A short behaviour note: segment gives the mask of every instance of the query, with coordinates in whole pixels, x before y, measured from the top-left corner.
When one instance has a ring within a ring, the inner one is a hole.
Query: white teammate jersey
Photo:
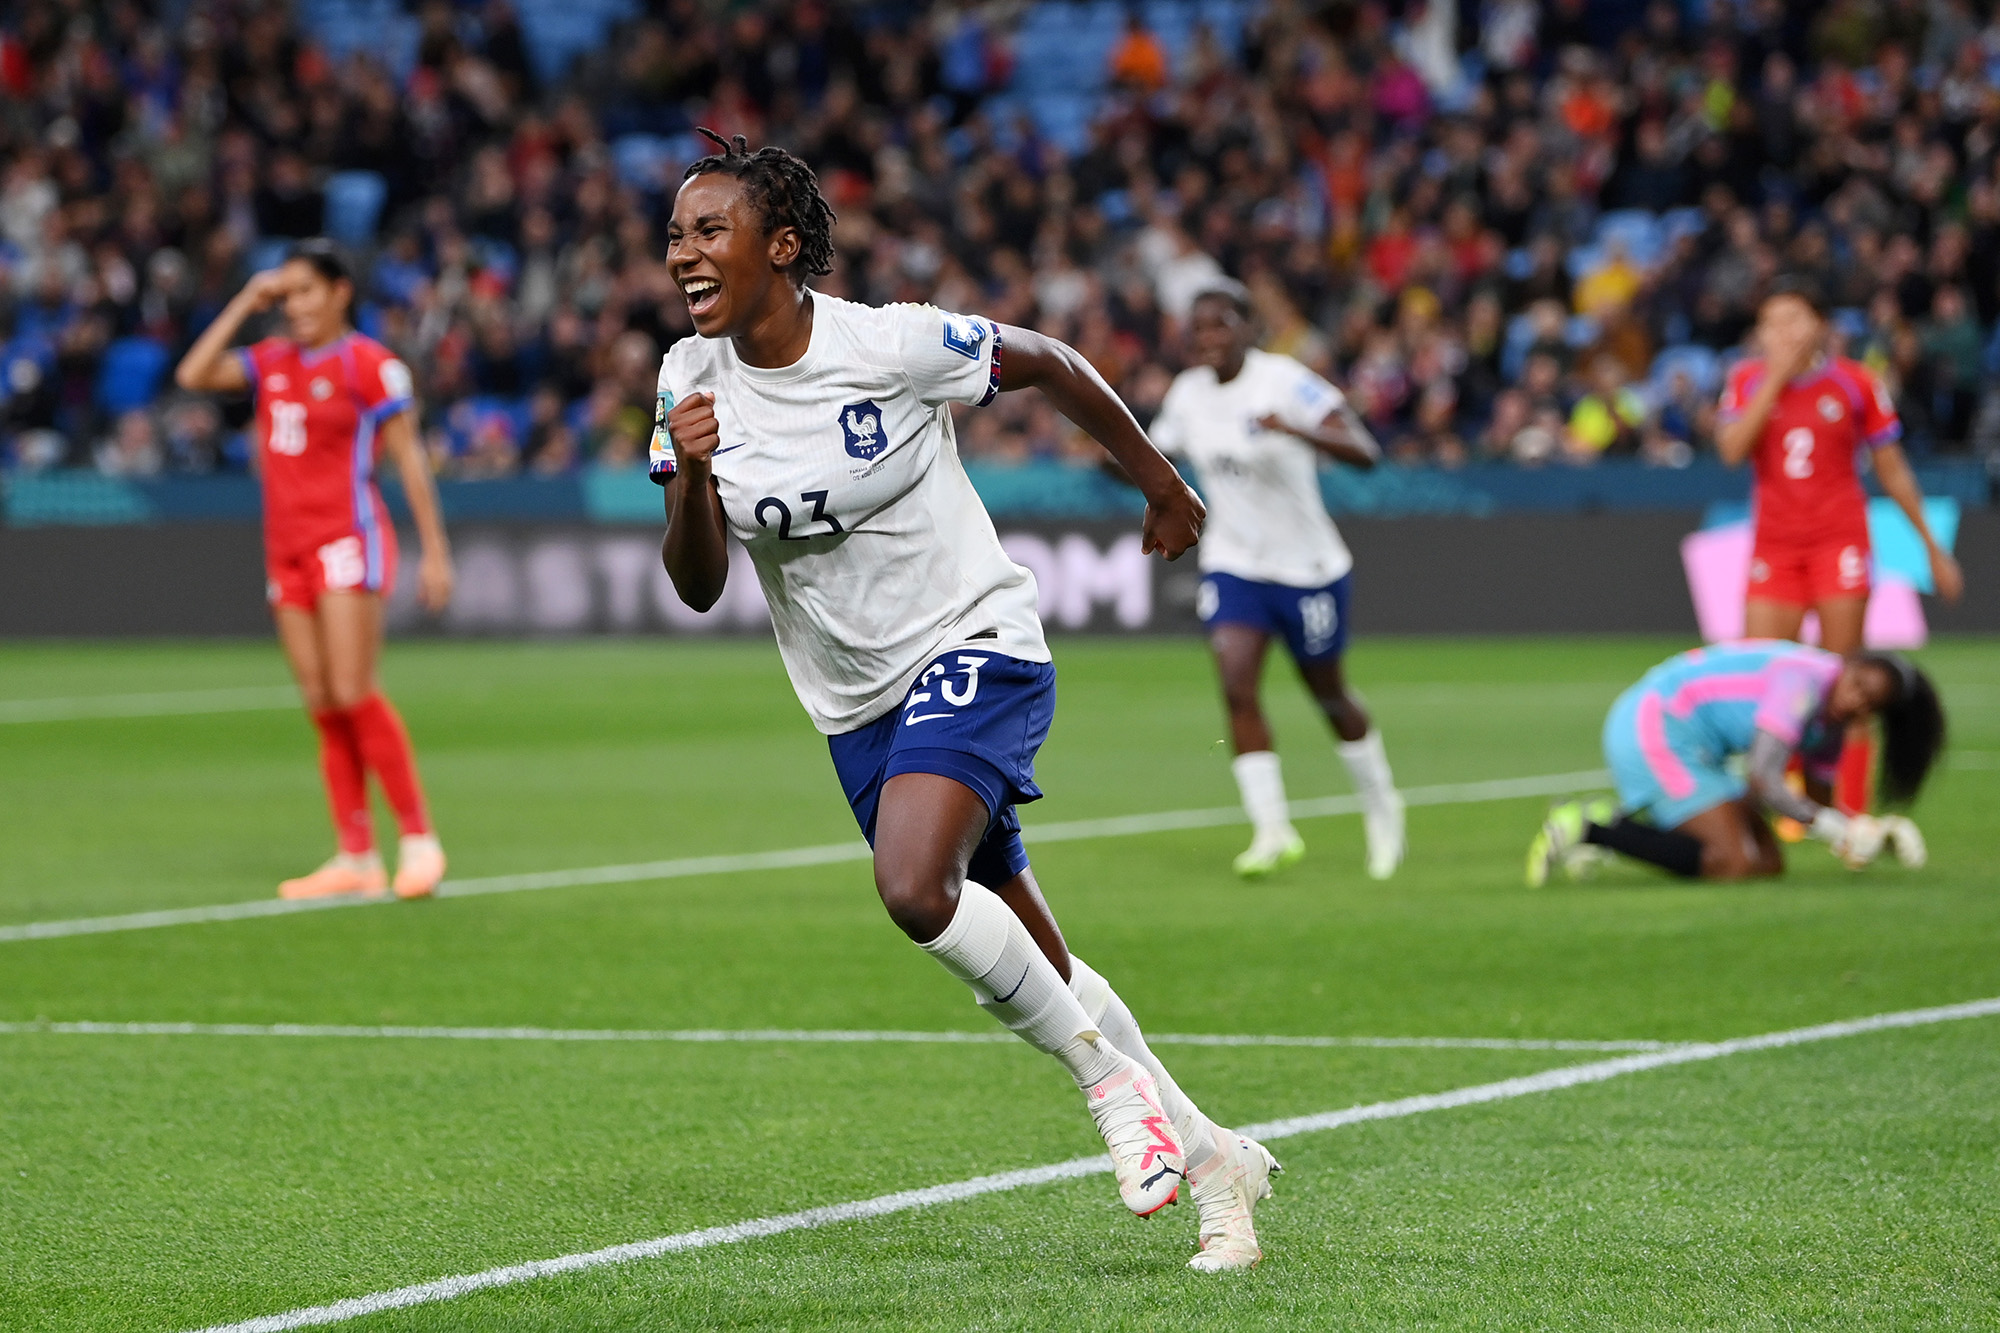
[[[985,404],[999,389],[999,329],[988,321],[907,303],[877,309],[814,292],[810,347],[794,365],[770,370],[743,364],[729,339],[683,338],[662,359],[651,461],[654,478],[664,483],[675,465],[663,418],[672,403],[692,393],[713,393],[721,438],[711,463],[729,528],[750,553],[771,612],[780,652],[801,702],[821,732],[831,735],[859,728],[896,708],[919,671],[939,654],[970,643],[1031,662],[1051,661],[1037,612],[1034,576],[1008,559],[957,454],[949,403]]]
[[[1176,377],[1148,433],[1158,448],[1192,463],[1209,511],[1198,549],[1200,570],[1297,587],[1322,587],[1351,570],[1353,559],[1325,508],[1318,480],[1318,450],[1292,434],[1260,427],[1259,421],[1270,414],[1299,427],[1317,427],[1346,400],[1339,390],[1291,357],[1250,349],[1237,376],[1224,384],[1206,365],[1188,369]]]

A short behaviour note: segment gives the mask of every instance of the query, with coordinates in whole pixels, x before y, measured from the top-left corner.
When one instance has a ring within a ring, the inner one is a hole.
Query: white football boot
[[[1251,1216],[1256,1204],[1273,1193],[1268,1178],[1283,1169],[1261,1143],[1217,1126],[1217,1152],[1191,1180],[1191,1193],[1199,1212],[1201,1252],[1189,1260],[1188,1267],[1201,1272],[1247,1271],[1262,1259]]]
[[[1367,848],[1367,872],[1370,878],[1380,881],[1392,877],[1404,858],[1406,846],[1405,804],[1400,795],[1392,794],[1380,809],[1364,810],[1364,826]]]
[[[1186,1177],[1184,1153],[1171,1121],[1162,1108],[1154,1078],[1137,1061],[1125,1056],[1121,1069],[1085,1090],[1091,1115],[1110,1152],[1121,1196],[1128,1209],[1143,1219],[1178,1200],[1179,1186]]]
[[[1299,861],[1305,854],[1305,844],[1294,828],[1287,826],[1281,831],[1258,831],[1250,847],[1233,859],[1233,869],[1238,876],[1248,879],[1262,878]]]

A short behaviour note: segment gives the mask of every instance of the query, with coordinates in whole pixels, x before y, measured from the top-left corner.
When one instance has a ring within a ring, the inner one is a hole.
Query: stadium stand
[[[699,124],[793,147],[812,161],[840,215],[841,264],[824,288],[870,301],[927,300],[1053,331],[1075,343],[1146,418],[1177,368],[1178,320],[1192,291],[1218,271],[1247,282],[1271,342],[1341,382],[1400,463],[1590,463],[1611,455],[1680,467],[1708,450],[1714,390],[1764,287],[1780,269],[1813,272],[1835,294],[1839,338],[1891,382],[1917,454],[1992,453],[2000,424],[2000,20],[1969,0],[1821,7],[1792,0],[1322,5],[1242,0],[1050,0],[972,8],[785,0],[718,10],[691,0],[299,0],[292,6],[221,0],[20,0],[0,36],[0,458],[15,474],[92,466],[123,478],[244,466],[240,409],[213,445],[179,446],[190,412],[161,373],[249,273],[321,230],[353,248],[366,275],[360,321],[419,371],[427,444],[446,476],[474,479],[633,467],[649,425],[651,366],[689,325],[659,260],[663,221]],[[963,449],[986,464],[1092,462],[1093,449],[1036,399],[965,419]]]

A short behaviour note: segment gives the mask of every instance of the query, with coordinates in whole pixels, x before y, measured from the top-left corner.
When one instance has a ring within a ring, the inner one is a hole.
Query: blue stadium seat
[[[1602,248],[1615,242],[1622,243],[1628,256],[1641,266],[1649,266],[1656,262],[1664,251],[1666,240],[1660,221],[1651,212],[1641,209],[1625,209],[1608,212],[1599,217],[1594,236],[1595,243]]]
[[[276,267],[284,262],[294,243],[291,239],[280,237],[262,238],[252,246],[247,257],[250,271],[259,272]]]
[[[1025,98],[1030,116],[1039,132],[1071,155],[1084,151],[1088,145],[1090,130],[1098,109],[1099,97],[1094,93],[1036,93]]]
[[[112,415],[147,406],[156,395],[167,368],[169,353],[165,346],[150,338],[128,337],[113,341],[104,352],[94,390],[94,398],[99,407]]]
[[[1606,257],[1601,246],[1593,244],[1571,248],[1565,256],[1565,268],[1571,278],[1579,281],[1605,264]]]
[[[1670,245],[1686,235],[1698,235],[1707,228],[1707,218],[1702,209],[1695,207],[1684,207],[1670,210],[1661,215],[1660,220],[1665,241]]]
[[[1698,344],[1681,344],[1662,349],[1656,356],[1650,369],[1649,380],[1658,392],[1665,393],[1675,372],[1685,372],[1703,396],[1711,396],[1720,391],[1723,370],[1721,358],[1712,348]]]
[[[651,194],[657,194],[667,184],[666,169],[676,162],[675,141],[664,136],[642,133],[631,133],[619,137],[610,144],[614,167],[619,178],[624,184]]]
[[[1513,315],[1507,323],[1503,340],[1501,364],[1503,374],[1510,382],[1518,380],[1524,367],[1528,353],[1534,342],[1535,330],[1532,318],[1526,312]]]
[[[386,195],[386,182],[379,173],[365,170],[335,172],[327,180],[325,190],[325,227],[328,235],[347,246],[366,247],[374,242],[381,211]]]

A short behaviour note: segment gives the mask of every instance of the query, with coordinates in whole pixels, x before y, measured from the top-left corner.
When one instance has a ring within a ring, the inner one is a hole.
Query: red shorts
[[[1838,539],[1801,544],[1765,540],[1760,537],[1753,548],[1746,597],[1809,608],[1823,601],[1841,598],[1866,598],[1870,592],[1869,571],[1870,548],[1866,539]]]
[[[383,524],[371,532],[359,529],[326,542],[294,548],[276,549],[267,547],[267,597],[272,606],[290,606],[313,610],[326,592],[369,591],[387,596],[393,585],[398,550],[393,529]]]

